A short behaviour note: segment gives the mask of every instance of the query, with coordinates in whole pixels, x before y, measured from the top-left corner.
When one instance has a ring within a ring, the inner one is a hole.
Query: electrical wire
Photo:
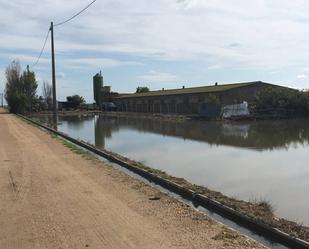
[[[54,27],[62,25],[70,21],[79,15],[87,9],[95,2],[97,1],[95,0],[93,0],[93,1],[80,11],[68,19],[59,23],[55,24],[54,23]]]
[[[41,57],[46,45],[49,35],[50,30],[49,28],[45,39],[44,44],[38,57],[36,61],[32,66],[33,69],[38,63]]]
[[[90,3],[80,11],[68,19],[64,21],[53,25],[55,28],[55,26],[59,26],[64,24],[70,21],[79,15],[87,9],[94,3],[97,1],[95,0],[94,0]],[[44,44],[38,57],[36,61],[32,66],[33,69],[38,63],[41,57],[46,45],[48,37],[49,37],[49,32],[51,31],[49,27],[44,43]]]

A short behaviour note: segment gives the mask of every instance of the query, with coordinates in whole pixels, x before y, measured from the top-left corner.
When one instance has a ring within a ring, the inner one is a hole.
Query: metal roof
[[[145,97],[158,96],[179,95],[188,94],[205,93],[209,93],[220,92],[243,87],[255,84],[261,83],[271,85],[271,84],[266,83],[259,81],[256,81],[252,82],[236,83],[228,84],[216,85],[197,87],[186,88],[176,89],[163,89],[165,90],[152,91],[140,93],[124,94],[116,98],[128,98]]]

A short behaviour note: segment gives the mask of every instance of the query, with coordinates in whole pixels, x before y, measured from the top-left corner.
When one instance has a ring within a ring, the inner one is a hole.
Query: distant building
[[[111,91],[111,87],[109,86],[104,86],[104,80],[101,71],[98,73],[93,77],[93,85],[94,99],[96,103],[97,106],[101,109],[106,106],[111,104],[106,104],[112,102],[114,98],[118,96],[118,93],[112,92]]]
[[[254,99],[257,93],[261,90],[269,87],[284,88],[281,86],[259,81],[228,84],[218,84],[217,82],[211,86],[193,87],[187,88],[184,86],[179,89],[165,89],[154,91],[126,94],[119,94],[115,92],[111,92],[111,86],[103,86],[103,76],[101,74],[96,74],[93,79],[94,89],[94,98],[98,106],[102,107],[108,103],[114,102],[116,111],[125,112],[152,113],[173,114],[180,114],[189,115],[202,114],[211,110],[215,110],[220,112],[219,106],[229,105],[242,103],[245,101],[250,104]]]
[[[114,98],[113,101],[116,105],[118,111],[127,112],[159,113],[168,114],[197,114],[201,113],[201,109],[214,104],[215,101],[219,105],[227,105],[241,103],[245,101],[251,103],[254,98],[259,91],[267,87],[277,87],[281,88],[281,86],[266,83],[259,81],[254,82],[227,84],[221,84],[216,83],[212,86],[196,87],[166,90],[164,89],[157,91],[153,91],[142,93],[124,94]]]
[[[74,109],[74,106],[72,102],[64,101],[57,101],[57,106],[59,111],[68,110]]]

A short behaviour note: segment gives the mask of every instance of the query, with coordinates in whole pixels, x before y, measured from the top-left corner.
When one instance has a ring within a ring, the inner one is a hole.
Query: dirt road
[[[38,128],[28,124],[13,115],[5,114],[0,109],[0,249],[7,249],[27,248],[31,249],[90,248],[103,249],[154,248],[264,248],[243,236],[226,228],[193,209],[179,202],[97,160],[89,160],[73,152],[59,141]],[[158,196],[160,200],[150,200],[152,196]]]

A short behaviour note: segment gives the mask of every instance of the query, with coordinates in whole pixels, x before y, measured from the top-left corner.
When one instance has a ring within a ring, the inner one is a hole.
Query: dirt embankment
[[[0,114],[0,248],[54,248],[115,248],[119,249],[130,248],[257,248],[264,248],[255,242],[213,221],[203,214],[180,202],[163,194],[135,179],[95,159],[90,159],[72,152],[69,148],[39,129],[28,124],[9,114]]]
[[[151,168],[140,163],[127,158],[115,153],[107,152],[134,166],[142,169],[149,172],[178,184],[197,193],[204,195],[213,200],[215,200],[226,206],[231,208],[239,212],[256,220],[260,223],[264,224],[271,227],[276,228],[292,236],[292,237],[299,238],[305,241],[309,242],[309,227],[304,226],[301,224],[281,218],[277,217],[274,213],[274,209],[271,203],[266,200],[257,200],[253,202],[249,202],[229,197],[217,191],[211,190],[206,187],[193,184],[189,182],[184,179],[168,175],[166,172],[159,170]]]

